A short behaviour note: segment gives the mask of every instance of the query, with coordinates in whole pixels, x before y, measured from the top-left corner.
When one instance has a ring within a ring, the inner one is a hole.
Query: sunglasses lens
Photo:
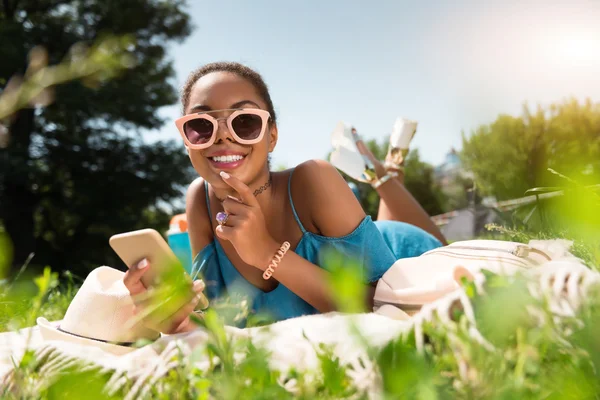
[[[197,118],[189,121],[184,124],[184,131],[187,138],[192,144],[203,144],[208,142],[211,138],[213,134],[214,128],[212,122],[206,119],[202,118]]]
[[[252,140],[258,138],[261,132],[263,123],[262,119],[259,115],[253,114],[242,114],[238,115],[231,121],[231,125],[235,133],[240,139],[245,140]]]

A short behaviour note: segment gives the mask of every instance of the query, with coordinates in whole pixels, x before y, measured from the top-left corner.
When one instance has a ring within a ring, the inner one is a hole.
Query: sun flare
[[[587,65],[600,63],[600,37],[583,33],[581,34],[575,34],[564,36],[557,40],[556,47],[556,55],[560,57],[567,65]]]

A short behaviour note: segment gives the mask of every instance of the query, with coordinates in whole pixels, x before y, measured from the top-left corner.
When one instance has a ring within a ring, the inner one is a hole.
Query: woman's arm
[[[282,259],[272,276],[275,279],[318,310],[323,313],[337,310],[333,294],[328,283],[330,276],[329,272],[301,257],[292,251],[288,251]],[[365,284],[366,290],[365,306],[368,311],[373,310],[373,299],[375,290],[374,283],[370,284]],[[271,261],[274,255],[281,246],[277,243],[273,243],[270,248],[272,250],[266,252],[263,261],[260,265],[260,269],[265,270]]]
[[[312,224],[317,227],[321,235],[331,237],[339,237],[347,235],[356,229],[365,217],[364,211],[347,184],[335,168],[325,161],[317,160],[306,162],[296,167],[293,177],[292,190],[299,215],[301,219]],[[328,281],[330,273],[289,250],[274,271],[273,277],[278,281],[321,312],[333,311],[336,309]],[[262,270],[266,269],[277,251],[281,245],[273,240],[264,250],[259,262],[255,266]],[[365,301],[368,309],[372,310],[374,289],[372,284],[366,284],[367,294]]]
[[[206,196],[204,182],[203,178],[197,178],[189,186],[186,196],[186,216],[188,224],[188,231],[192,252],[192,257],[194,257],[213,240],[212,228],[210,222],[206,201]]]

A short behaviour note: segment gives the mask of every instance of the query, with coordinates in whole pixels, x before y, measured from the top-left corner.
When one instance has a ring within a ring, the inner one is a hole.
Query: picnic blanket
[[[375,381],[375,372],[358,337],[352,331],[352,326],[357,327],[362,337],[374,346],[382,346],[410,328],[410,322],[396,320],[373,313],[352,315],[329,313],[285,320],[268,326],[243,329],[232,327],[225,327],[228,338],[232,342],[247,339],[269,352],[271,366],[282,371],[293,368],[299,371],[311,371],[317,369],[319,362],[317,353],[320,343],[332,347],[333,353],[339,357],[342,365],[353,365],[353,380],[366,389]],[[119,385],[119,380],[124,377],[137,383],[130,392],[128,398],[138,396],[145,385],[162,376],[183,360],[177,360],[177,355],[190,355],[195,348],[205,345],[209,341],[208,333],[201,329],[185,334],[165,336],[153,343],[125,355],[118,356],[94,347],[56,341],[43,342],[37,326],[19,331],[0,334],[0,351],[2,355],[2,373],[7,374],[22,355],[27,345],[36,350],[35,358],[47,360],[41,371],[46,377],[76,362],[95,367],[100,371],[113,371],[114,377],[111,384],[115,390]],[[210,362],[207,356],[195,361],[195,367],[202,369]],[[10,384],[9,374],[4,380],[4,384]]]
[[[293,368],[299,371],[312,371],[318,366],[319,345],[329,346],[342,365],[349,365],[348,373],[356,387],[365,390],[376,398],[380,391],[380,378],[361,341],[366,340],[371,346],[381,347],[406,332],[413,332],[417,349],[422,349],[425,341],[423,330],[424,323],[434,321],[448,325],[457,324],[453,320],[451,310],[460,306],[470,323],[469,336],[483,346],[492,349],[492,345],[478,332],[471,303],[463,287],[428,305],[409,319],[398,320],[374,313],[352,315],[332,313],[294,318],[263,327],[241,329],[233,327],[225,327],[227,335],[231,341],[248,340],[270,352],[270,366],[284,372]],[[210,335],[202,329],[186,334],[165,336],[154,343],[122,356],[112,355],[97,348],[61,342],[43,342],[37,327],[0,334],[0,384],[11,386],[11,371],[22,355],[27,346],[35,350],[35,358],[44,360],[40,373],[47,377],[76,362],[99,371],[108,371],[113,375],[107,386],[108,392],[121,389],[125,382],[134,382],[127,394],[127,398],[134,398],[145,393],[153,383],[173,368],[183,363],[192,362],[199,369],[206,368],[211,361],[206,354],[189,359],[193,351],[206,345]],[[536,297],[544,296],[549,300],[552,312],[558,317],[575,315],[589,289],[600,284],[600,274],[591,270],[573,257],[549,262],[529,272],[529,292]],[[480,279],[475,282],[478,292],[485,293],[485,280]],[[285,388],[294,392],[294,380],[281,383]],[[357,331],[363,339],[358,339]]]

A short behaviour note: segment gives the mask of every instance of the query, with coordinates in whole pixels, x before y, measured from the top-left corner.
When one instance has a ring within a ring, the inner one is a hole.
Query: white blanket
[[[374,313],[353,315],[330,313],[302,317],[286,320],[264,327],[241,329],[226,326],[226,332],[231,340],[248,339],[271,353],[270,361],[272,367],[284,372],[293,367],[297,370],[309,372],[317,369],[319,364],[317,352],[319,343],[330,347],[340,359],[342,365],[353,365],[353,379],[358,386],[367,389],[376,383],[376,374],[370,362],[360,338],[352,331],[354,325],[361,336],[373,346],[381,346],[405,332],[412,325],[406,321],[398,321]],[[48,374],[59,367],[64,367],[74,359],[95,364],[101,369],[114,371],[115,378],[124,375],[138,383],[129,396],[134,396],[144,383],[164,375],[168,369],[176,365],[172,361],[174,355],[180,354],[189,355],[196,346],[203,346],[208,341],[208,334],[202,329],[186,334],[166,336],[149,345],[122,356],[113,355],[94,347],[55,341],[43,342],[37,326],[16,332],[0,333],[0,376],[9,372],[21,357],[27,345],[28,335],[30,348],[36,349],[36,356],[41,358],[53,354],[56,358],[47,369]],[[199,369],[208,366],[208,357],[202,357],[194,362]]]

